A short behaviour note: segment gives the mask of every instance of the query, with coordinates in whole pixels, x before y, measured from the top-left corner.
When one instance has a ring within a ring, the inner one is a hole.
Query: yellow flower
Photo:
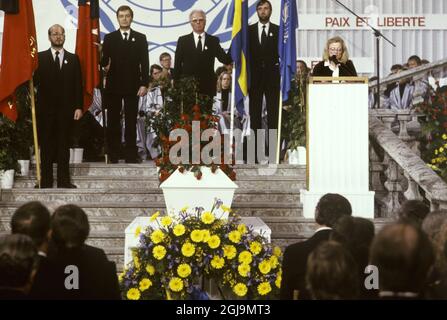
[[[257,289],[259,294],[261,295],[265,295],[269,293],[272,289],[270,283],[268,282],[262,282],[262,283],[258,285]]]
[[[438,155],[438,151],[437,148],[434,152],[435,155]]]
[[[130,300],[139,300],[140,298],[140,292],[139,290],[135,288],[132,288],[128,290],[127,294],[127,298]]]
[[[277,288],[281,288],[282,275],[281,277],[281,275],[277,275],[277,277],[275,281],[275,284]]]
[[[273,254],[277,257],[279,258],[282,254],[282,252],[280,248],[281,247],[275,246],[273,250]]]
[[[238,266],[238,270],[239,274],[243,277],[247,277],[249,272],[251,271],[251,269],[250,265],[243,263]]]
[[[230,241],[232,241],[234,243],[239,243],[241,239],[241,233],[238,231],[234,230],[229,233],[229,237]]]
[[[236,248],[232,245],[225,245],[223,248],[224,253],[224,257],[225,257],[229,260],[234,259],[237,253]]]
[[[245,224],[239,224],[237,228],[240,233],[243,234],[247,233],[247,228]]]
[[[177,277],[175,277],[171,279],[169,283],[169,287],[172,291],[176,292],[180,292],[183,288],[184,287],[183,280]]]
[[[161,224],[166,227],[170,225],[171,225],[172,221],[172,218],[168,216],[164,216],[161,220]]]
[[[214,256],[212,260],[211,261],[211,266],[216,269],[220,269],[224,266],[225,262],[224,258],[218,256]]]
[[[259,242],[255,241],[250,244],[250,251],[255,255],[259,254],[260,253],[262,249],[262,245]]]
[[[200,231],[202,232],[202,241],[204,242],[208,242],[211,236],[210,231],[205,229]]]
[[[447,140],[447,134],[443,134],[442,137],[442,139]]]
[[[146,267],[146,272],[151,276],[153,276],[155,274],[155,270],[154,266],[153,266],[150,264],[149,263]]]
[[[187,211],[189,207],[187,206],[183,207],[181,210],[182,212],[186,212]]]
[[[272,269],[275,269],[278,265],[279,264],[278,259],[274,254],[273,256],[271,256],[269,260],[268,260]]]
[[[191,257],[195,252],[195,246],[193,244],[189,243],[185,243],[184,245],[183,243],[181,250],[182,254],[186,257]]]
[[[184,225],[180,224],[179,224],[175,226],[173,230],[174,235],[178,236],[182,236],[185,233],[186,229]]]
[[[123,272],[119,274],[118,278],[119,282],[123,282],[122,281],[126,273],[126,270],[123,270]]]
[[[178,275],[182,278],[184,278],[188,277],[191,273],[192,272],[191,268],[188,264],[184,263],[178,266],[177,271]]]
[[[242,297],[246,295],[248,290],[248,289],[246,285],[242,283],[237,283],[233,288],[233,292],[238,296]]]
[[[162,245],[158,245],[154,247],[152,251],[154,258],[157,258],[155,259],[160,260],[164,258],[166,254],[166,249]]]
[[[204,212],[201,217],[202,222],[206,224],[211,224],[213,223],[215,219],[214,215],[210,212],[206,211],[208,212]]]
[[[435,164],[437,160],[436,159],[432,159],[431,162],[433,164]]]
[[[261,273],[266,274],[270,272],[271,270],[271,266],[269,261],[267,260],[265,260],[261,262],[258,267]]]
[[[141,280],[139,284],[139,288],[141,292],[145,291],[146,290],[150,287],[152,286],[152,281],[146,278],[145,278]]]
[[[215,249],[219,247],[221,242],[221,241],[219,237],[220,236],[214,235],[210,237],[210,238],[207,242],[209,246],[211,249]]]
[[[160,213],[158,210],[157,212],[153,214],[150,218],[150,222],[151,222],[157,219],[160,214]]]
[[[133,261],[136,269],[139,270],[141,265],[138,257],[136,254],[137,253],[133,254]]]
[[[134,234],[136,238],[138,238],[141,232],[141,228],[142,230],[141,226],[139,226],[135,229],[135,233]]]
[[[190,235],[190,236],[192,240],[193,241],[197,243],[197,242],[201,242],[203,239],[203,234],[201,230],[193,230]]]
[[[231,208],[228,207],[224,205],[221,205],[221,209],[225,212],[231,212]]]
[[[444,148],[442,147],[440,147],[439,150],[440,153],[443,153],[444,152]]]
[[[157,244],[163,241],[165,237],[165,235],[162,230],[157,229],[152,233],[150,237],[151,241],[155,244]]]
[[[240,253],[238,257],[238,261],[241,263],[250,264],[252,261],[253,260],[252,255],[249,251],[245,250]]]

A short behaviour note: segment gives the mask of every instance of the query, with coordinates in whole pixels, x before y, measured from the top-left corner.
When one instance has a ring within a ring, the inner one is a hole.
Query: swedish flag
[[[235,64],[235,80],[236,85],[233,89],[235,93],[235,104],[238,111],[241,115],[245,115],[244,106],[244,98],[248,96],[249,85],[250,81],[248,55],[249,51],[248,16],[248,0],[233,0],[233,5],[234,9],[231,48],[231,57]]]

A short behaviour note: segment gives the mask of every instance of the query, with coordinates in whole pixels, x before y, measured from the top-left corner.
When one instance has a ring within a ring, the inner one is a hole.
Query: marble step
[[[72,181],[78,188],[85,189],[103,189],[107,188],[120,189],[128,188],[145,189],[153,189],[159,187],[159,180],[155,177],[134,177],[128,176],[122,177],[100,176],[72,176]],[[297,176],[241,176],[236,182],[240,190],[241,189],[259,189],[263,190],[278,189],[297,190],[305,188],[306,184],[305,177]],[[14,189],[33,189],[37,180],[33,175],[32,177],[17,177],[14,182]]]
[[[70,169],[72,176],[122,176],[157,177],[157,170],[152,161],[140,164],[129,164],[121,163],[117,164],[91,163],[71,164]],[[304,177],[306,176],[306,166],[291,165],[285,164],[280,164],[278,165],[238,165],[234,166],[236,173],[236,178],[244,176],[294,176],[298,175]],[[30,175],[36,175],[35,165],[32,165],[30,171]],[[54,174],[56,174],[56,169],[54,169]]]
[[[6,202],[42,201],[49,202],[65,202],[69,203],[84,202],[161,202],[165,200],[161,189],[11,189],[1,191],[1,201]],[[279,189],[265,190],[247,190],[239,189],[235,191],[234,202],[261,202],[298,203],[300,199],[300,192],[297,190],[283,190]]]

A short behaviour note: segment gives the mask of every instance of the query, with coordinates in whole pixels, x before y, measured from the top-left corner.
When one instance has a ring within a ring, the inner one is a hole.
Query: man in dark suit
[[[121,139],[120,114],[124,101],[125,127],[125,157],[126,163],[137,163],[136,134],[136,122],[138,110],[138,100],[147,94],[147,88],[149,81],[149,61],[147,40],[145,35],[131,29],[131,24],[133,20],[133,12],[131,8],[127,6],[120,6],[117,11],[117,17],[120,29],[105,36],[102,48],[102,58],[101,63],[107,75],[107,79],[105,88],[106,94],[106,105],[108,109],[108,124],[107,137],[109,145],[110,162],[117,163],[119,158]]]
[[[262,111],[263,99],[265,95],[268,123],[268,129],[278,129],[280,79],[278,41],[279,26],[270,22],[270,18],[272,13],[272,6],[270,2],[266,0],[262,0],[257,3],[257,11],[259,22],[249,26],[249,40],[250,56],[251,82],[249,95],[250,105],[250,119],[251,127],[254,131],[256,137],[256,129],[262,129]]]
[[[216,57],[221,63],[228,64],[232,63],[230,55],[225,52],[220,45],[220,39],[205,32],[206,20],[205,12],[201,10],[193,10],[190,15],[190,21],[193,31],[192,33],[182,36],[178,39],[175,56],[175,69],[174,80],[184,77],[195,77],[199,83],[199,92],[214,98],[216,91],[217,78],[214,71],[214,65]]]
[[[57,188],[76,188],[76,186],[70,183],[69,168],[69,149],[71,130],[74,120],[79,120],[82,116],[82,106],[83,100],[81,71],[79,59],[76,55],[66,51],[63,47],[65,40],[65,29],[59,25],[54,25],[48,31],[51,48],[38,54],[39,66],[35,73],[35,83],[38,91],[37,98],[37,119],[41,149],[41,169],[42,175],[41,188],[53,188],[53,161],[57,162]]]
[[[280,299],[290,300],[293,299],[310,299],[310,295],[306,287],[305,281],[307,260],[309,255],[323,242],[329,240],[332,228],[340,217],[352,214],[351,206],[348,200],[344,197],[338,194],[325,194],[319,201],[316,207],[315,214],[315,219],[318,227],[314,235],[305,241],[293,244],[287,247],[284,253],[282,265],[282,278],[280,294]]]

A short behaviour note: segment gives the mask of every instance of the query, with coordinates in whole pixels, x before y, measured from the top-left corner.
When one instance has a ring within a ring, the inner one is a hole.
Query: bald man
[[[35,73],[35,83],[38,91],[37,96],[37,124],[39,131],[39,139],[41,150],[41,169],[42,175],[41,188],[53,188],[53,162],[57,162],[57,188],[77,188],[70,182],[69,167],[69,153],[71,129],[74,123],[82,117],[82,106],[83,102],[81,70],[78,56],[69,52],[64,49],[65,37],[65,29],[60,25],[54,25],[47,30],[51,47],[47,50],[39,53],[39,66]]]

